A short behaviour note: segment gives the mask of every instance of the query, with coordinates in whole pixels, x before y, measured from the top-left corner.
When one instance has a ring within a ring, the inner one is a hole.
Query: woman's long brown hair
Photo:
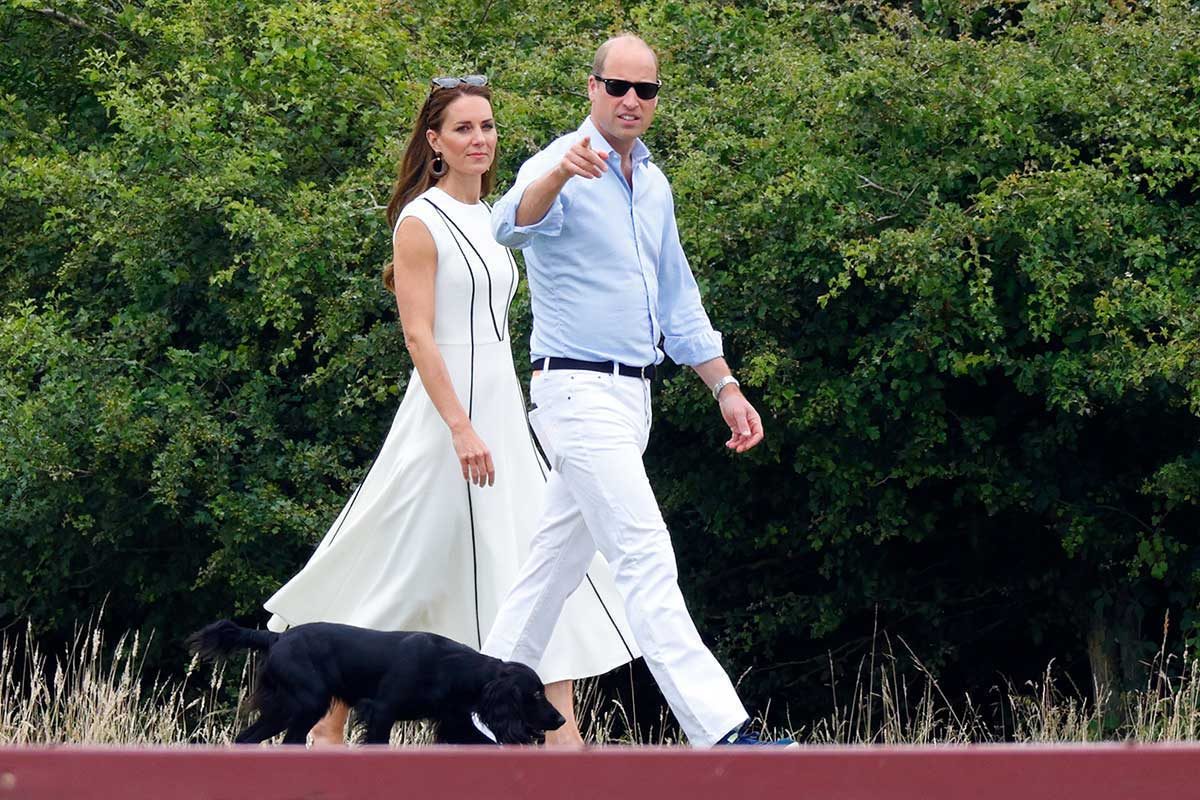
[[[390,230],[394,233],[396,221],[403,207],[438,181],[432,173],[434,154],[426,135],[427,130],[441,131],[446,109],[453,101],[463,96],[479,96],[491,101],[491,91],[485,86],[476,86],[463,83],[453,89],[433,88],[424,103],[416,120],[410,138],[397,169],[397,176],[387,208],[387,218]],[[496,162],[494,153],[493,162],[481,179],[481,197],[490,194],[494,185]],[[394,264],[390,259],[383,269],[383,281],[388,290],[394,293]]]

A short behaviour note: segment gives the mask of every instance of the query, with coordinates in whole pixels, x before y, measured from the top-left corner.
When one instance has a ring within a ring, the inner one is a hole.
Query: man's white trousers
[[[704,645],[687,610],[677,582],[677,568],[670,538],[641,461],[651,426],[650,382],[642,379],[589,371],[551,370],[533,377],[531,424],[552,465],[541,522],[516,583],[498,613],[482,652],[537,668],[565,600],[581,582],[598,548],[609,563],[625,605],[632,632],[656,681],[691,744],[707,747],[746,720],[747,714],[723,668]]]

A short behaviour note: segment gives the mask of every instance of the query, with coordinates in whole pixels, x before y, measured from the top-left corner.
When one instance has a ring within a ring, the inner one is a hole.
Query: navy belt
[[[564,369],[583,370],[607,373],[611,374],[615,372],[623,376],[652,380],[655,374],[655,365],[651,364],[643,367],[635,367],[609,361],[595,362],[556,357],[535,359],[532,363],[532,368],[545,370]]]

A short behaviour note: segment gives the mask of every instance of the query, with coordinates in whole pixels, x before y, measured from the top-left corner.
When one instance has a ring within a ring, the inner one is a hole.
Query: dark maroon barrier
[[[0,798],[42,799],[204,800],[251,798],[258,800],[391,799],[494,798],[662,800],[811,798],[825,800],[1143,800],[1200,798],[1200,745],[1097,745],[1093,746],[870,747],[811,747],[798,750],[752,749],[694,751],[681,748],[604,748],[579,753],[512,748],[359,748],[343,751],[310,751],[277,747],[108,749],[92,747],[0,748]]]

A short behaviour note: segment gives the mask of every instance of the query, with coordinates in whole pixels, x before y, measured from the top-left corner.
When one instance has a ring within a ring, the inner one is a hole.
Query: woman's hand
[[[452,441],[461,466],[464,479],[480,487],[494,485],[495,469],[490,451],[476,433],[471,425],[468,423],[457,429],[452,429]]]

